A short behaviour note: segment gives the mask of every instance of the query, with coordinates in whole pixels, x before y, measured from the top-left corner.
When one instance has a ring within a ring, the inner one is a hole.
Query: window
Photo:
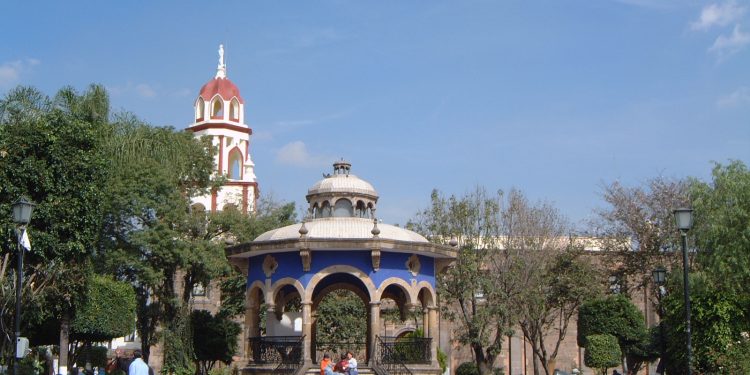
[[[196,103],[196,120],[202,120],[204,117],[205,106],[205,102],[203,98],[199,97]]]
[[[240,180],[242,177],[242,172],[241,170],[242,166],[242,156],[240,152],[236,149],[230,152],[229,161],[229,179]]]
[[[197,297],[195,296],[205,297],[208,295],[208,291],[206,287],[201,283],[197,283],[193,286],[192,295],[192,296]]]
[[[351,201],[347,199],[340,199],[334,204],[334,208],[333,217],[353,217],[353,209]]]
[[[223,104],[221,98],[218,98],[218,97],[213,100],[212,107],[211,117],[214,118],[223,118]]]
[[[230,106],[230,119],[237,121],[239,121],[239,104],[238,100],[235,98],[231,101]]]

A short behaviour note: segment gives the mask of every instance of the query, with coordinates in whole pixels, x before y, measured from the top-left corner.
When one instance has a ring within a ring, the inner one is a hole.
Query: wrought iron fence
[[[255,364],[276,364],[291,363],[302,360],[303,336],[260,336],[249,338],[251,352],[250,356]]]
[[[412,375],[412,372],[408,368],[403,361],[400,360],[400,355],[394,352],[394,347],[380,337],[380,336],[376,336],[376,345],[374,357],[370,362],[373,369],[378,375]]]
[[[304,347],[303,342],[305,336],[301,336],[286,355],[282,357],[281,363],[274,369],[273,373],[280,375],[291,375],[296,373],[302,366],[304,361],[302,352]]]
[[[379,345],[387,350],[381,350],[381,353],[391,356],[382,358],[385,361],[395,361],[397,360],[406,364],[429,364],[431,361],[431,338],[413,337],[397,337],[379,336]]]
[[[314,356],[313,361],[318,362],[322,359],[324,354],[326,353],[330,354],[335,363],[340,359],[340,355],[346,353],[347,351],[351,351],[358,362],[362,363],[366,361],[367,357],[367,346],[366,342],[352,341],[335,342],[319,341],[312,342]]]

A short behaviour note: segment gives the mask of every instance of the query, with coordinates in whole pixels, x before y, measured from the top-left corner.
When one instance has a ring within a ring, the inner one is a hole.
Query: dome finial
[[[219,54],[219,62],[217,68],[217,72],[215,78],[222,78],[222,79],[226,78],[226,66],[224,56],[224,48],[223,44],[220,44],[218,52]]]

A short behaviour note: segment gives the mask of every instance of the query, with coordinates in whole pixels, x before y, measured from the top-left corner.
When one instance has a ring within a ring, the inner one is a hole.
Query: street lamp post
[[[690,308],[688,269],[687,238],[687,233],[691,228],[693,224],[693,220],[692,209],[680,208],[673,211],[675,218],[677,227],[680,231],[681,237],[683,257],[684,279],[684,298],[686,322],[687,346],[687,374],[691,375],[692,354],[691,335]]]
[[[23,278],[23,265],[24,251],[22,245],[22,236],[26,226],[30,221],[35,204],[24,197],[20,197],[12,206],[13,215],[12,216],[13,220],[19,227],[17,230],[17,245],[18,251],[16,287],[15,318],[14,322],[15,328],[14,340],[16,347],[14,358],[14,375],[20,375],[19,363],[18,340],[20,338],[21,308],[21,301]]]
[[[666,281],[666,268],[660,266],[652,271],[654,282],[658,288],[657,293],[657,297],[659,305],[659,316],[660,320],[659,324],[660,348],[660,361],[657,367],[657,373],[664,374],[665,372],[665,353],[664,330],[664,325],[662,320],[664,319],[664,311],[662,303],[662,298],[664,294],[664,285]]]

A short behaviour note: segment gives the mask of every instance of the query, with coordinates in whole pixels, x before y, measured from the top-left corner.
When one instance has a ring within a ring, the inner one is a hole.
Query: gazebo
[[[456,258],[456,250],[451,247],[431,243],[421,235],[403,228],[379,222],[376,216],[378,194],[371,184],[350,173],[351,164],[342,160],[333,164],[333,173],[326,175],[309,189],[306,198],[309,204],[308,215],[302,222],[268,231],[251,242],[227,248],[227,256],[247,274],[246,309],[244,327],[245,355],[249,362],[244,371],[248,373],[301,373],[321,359],[321,353],[335,346],[315,340],[317,309],[322,299],[331,292],[342,289],[351,291],[362,300],[366,309],[367,335],[364,343],[347,343],[364,369],[368,367],[380,375],[392,373],[415,374],[438,374],[440,370],[437,360],[439,316],[436,294],[436,274]],[[381,328],[381,303],[385,300],[393,300],[401,313],[421,311],[422,336],[403,339],[383,335]],[[298,301],[299,311],[286,311],[291,300]]]

